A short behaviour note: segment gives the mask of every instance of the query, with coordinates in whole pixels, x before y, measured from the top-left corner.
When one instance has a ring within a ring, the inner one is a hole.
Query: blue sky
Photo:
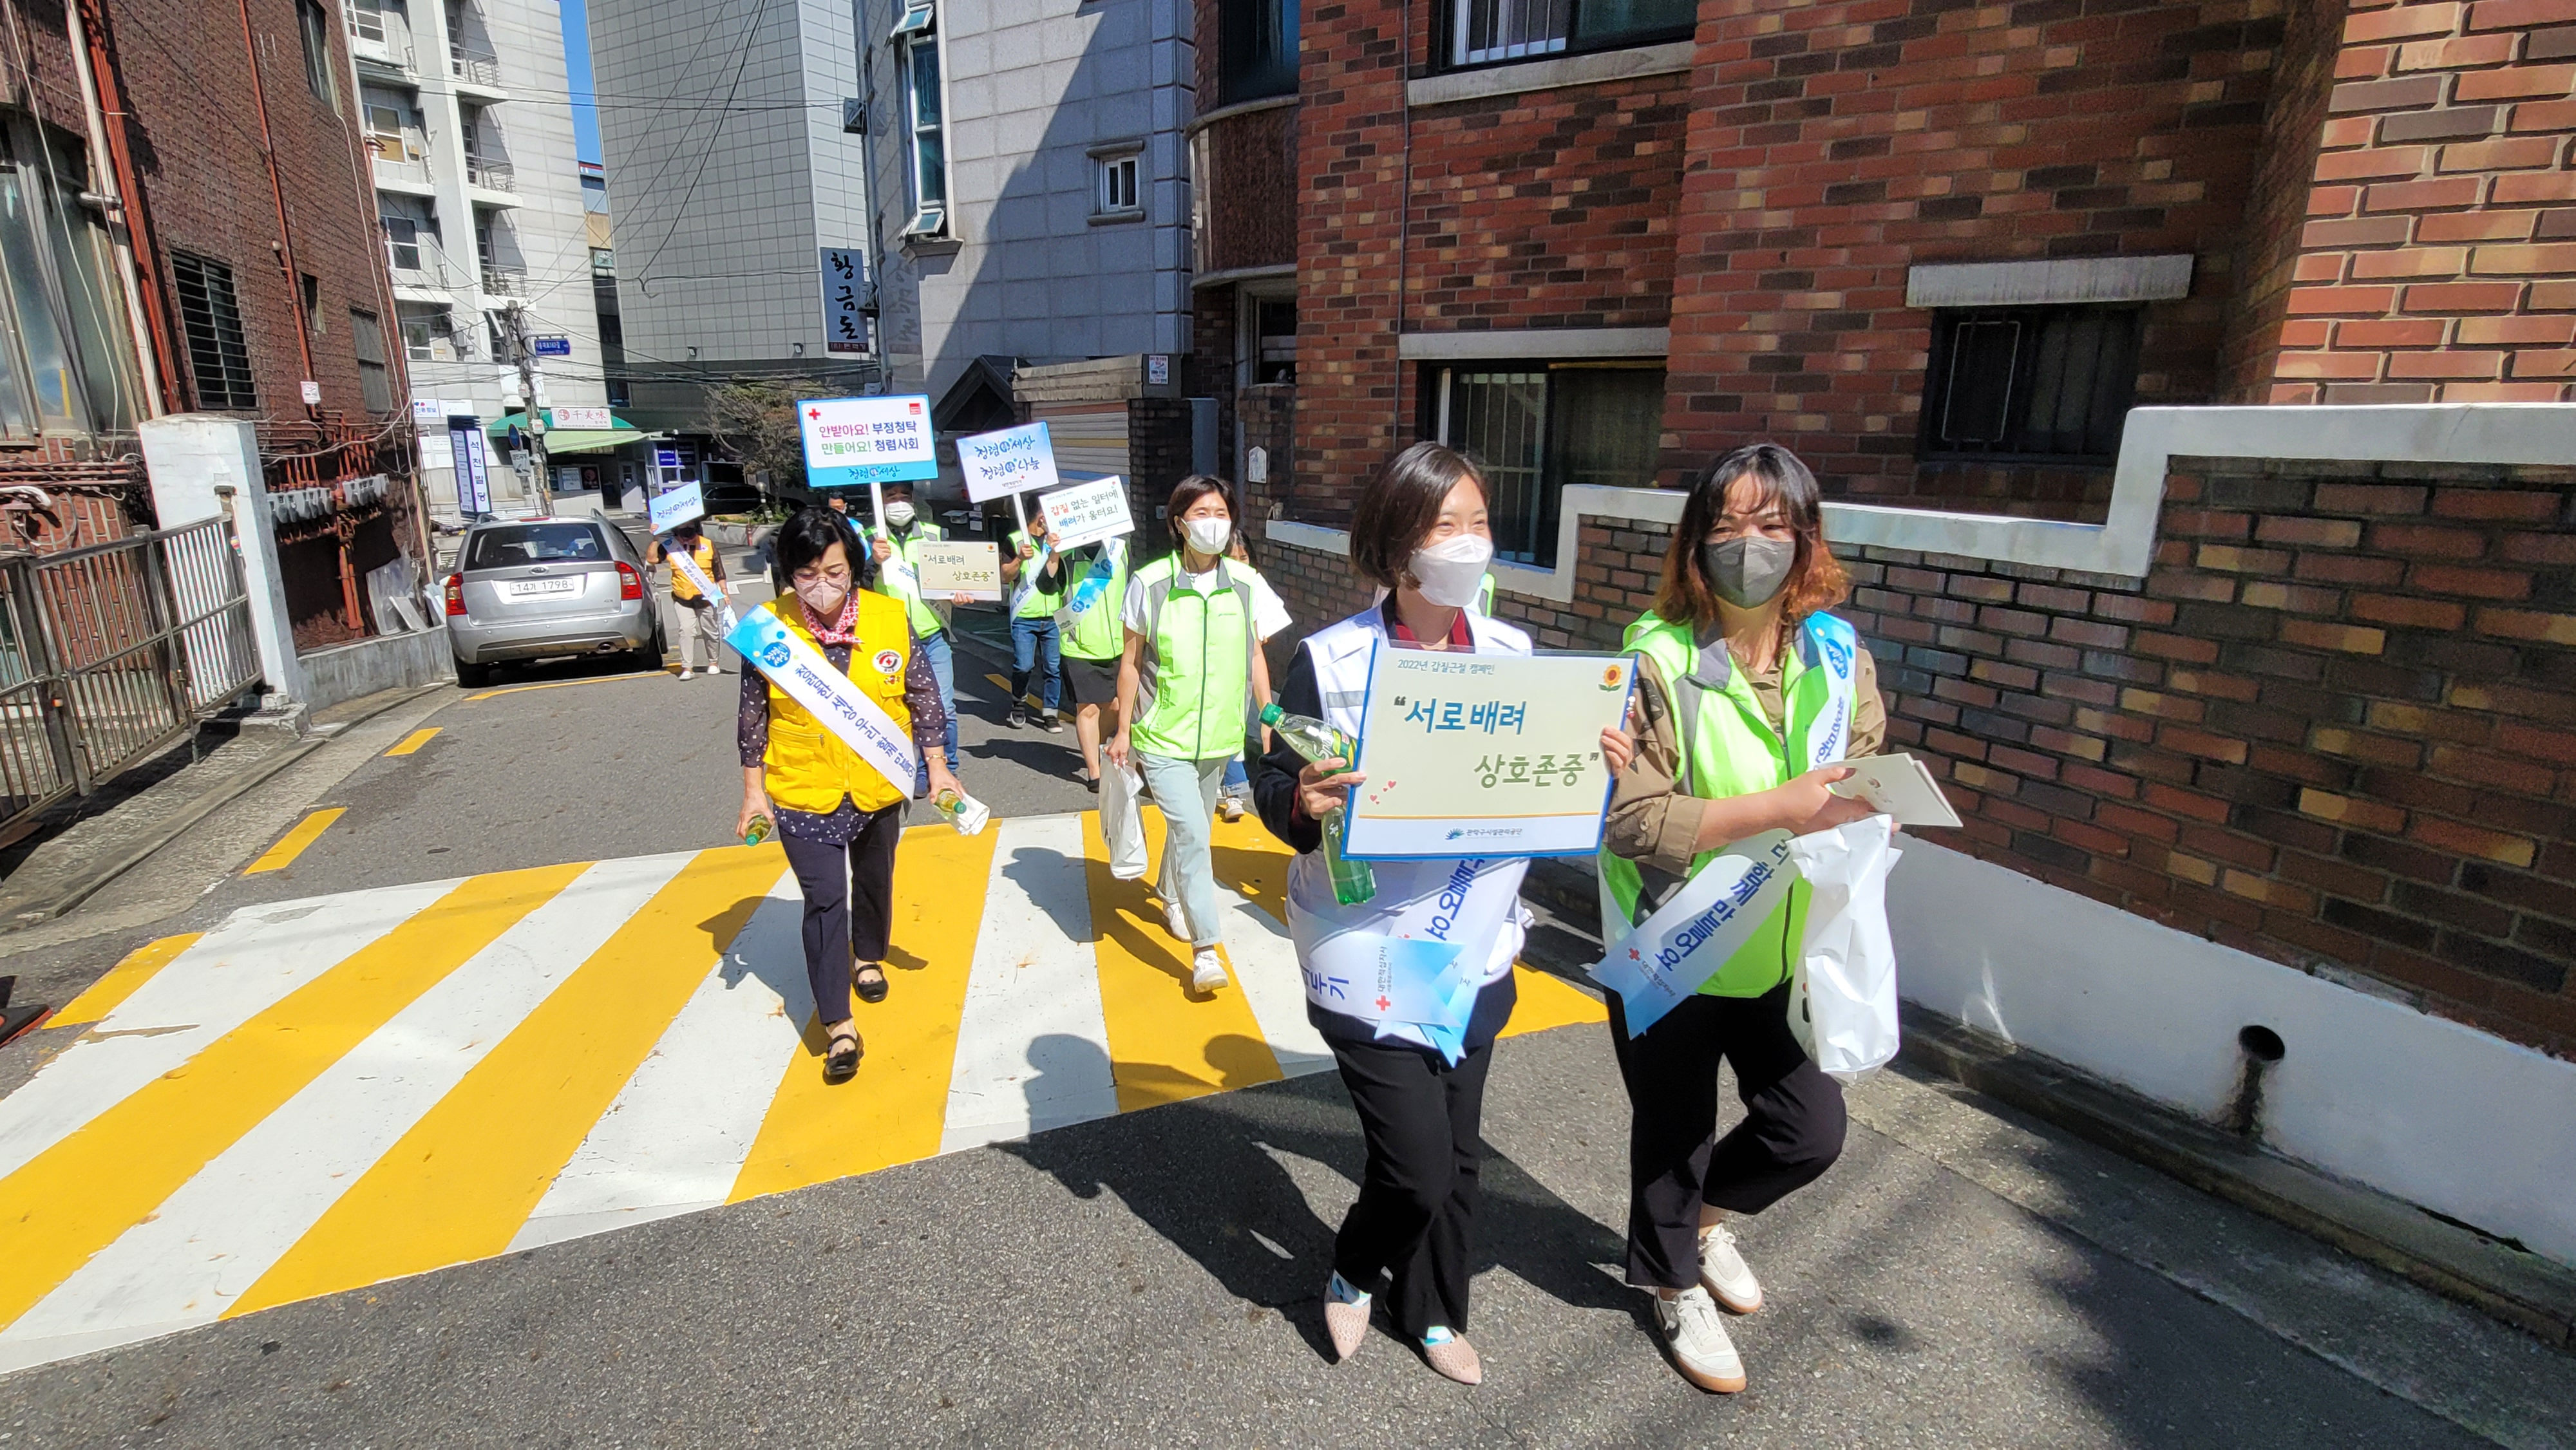
[[[565,46],[577,156],[582,161],[598,162],[603,160],[596,113],[585,0],[560,0],[561,23]]]

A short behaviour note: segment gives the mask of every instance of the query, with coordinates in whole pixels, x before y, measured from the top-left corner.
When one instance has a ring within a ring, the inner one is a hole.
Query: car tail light
[[[463,595],[461,573],[447,576],[443,584],[444,593],[445,613],[450,616],[462,616],[468,614]]]
[[[620,599],[626,601],[640,600],[644,598],[644,583],[642,574],[633,565],[617,560],[616,565],[620,579]]]

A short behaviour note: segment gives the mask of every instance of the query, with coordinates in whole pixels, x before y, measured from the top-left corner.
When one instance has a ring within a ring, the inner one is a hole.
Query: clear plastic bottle
[[[1309,716],[1286,714],[1276,703],[1264,706],[1259,718],[1310,763],[1336,758],[1347,763],[1354,758],[1354,745],[1338,731]],[[1346,905],[1362,904],[1372,899],[1376,890],[1373,871],[1368,863],[1343,856],[1343,838],[1346,827],[1346,813],[1338,808],[1322,823],[1322,850],[1338,903]]]
[[[761,844],[772,832],[774,823],[767,814],[756,816],[742,838],[743,844],[753,846]]]

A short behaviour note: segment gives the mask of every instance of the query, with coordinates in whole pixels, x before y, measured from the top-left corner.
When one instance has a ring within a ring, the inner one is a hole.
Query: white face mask
[[[1231,523],[1227,518],[1190,518],[1184,521],[1184,531],[1189,546],[1199,553],[1209,555],[1221,554],[1228,543],[1231,533]]]
[[[885,510],[885,521],[889,527],[899,530],[909,528],[916,518],[915,506],[907,501],[896,501],[887,504]]]
[[[1407,568],[1414,577],[1423,596],[1434,604],[1463,608],[1474,603],[1494,549],[1489,539],[1470,533],[1462,533],[1414,551]]]

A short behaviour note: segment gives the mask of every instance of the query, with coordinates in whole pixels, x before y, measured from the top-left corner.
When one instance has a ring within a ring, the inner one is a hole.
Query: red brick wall
[[[1297,253],[1298,183],[1297,107],[1287,106],[1231,116],[1214,122],[1205,130],[1208,235],[1200,239],[1206,272],[1294,263]],[[1216,95],[1213,86],[1199,91],[1204,98]]]
[[[296,338],[302,323],[293,280],[282,273],[271,246],[278,240],[277,215],[250,86],[251,66],[237,6],[192,0],[126,0],[109,7],[118,59],[133,110],[129,136],[158,245],[224,261],[232,267],[262,415],[302,417],[298,383],[307,375]],[[377,231],[372,180],[359,172],[353,150],[357,109],[340,4],[327,0],[337,114],[308,90],[294,0],[250,0],[250,13],[297,267],[319,281],[323,332],[311,341],[324,407],[365,418],[349,312],[354,307],[377,314],[385,329],[393,396],[401,403],[400,349]],[[35,39],[49,119],[78,131],[81,114],[59,7],[43,6],[22,12]],[[161,284],[175,328],[178,307],[165,275]]]
[[[2275,66],[2260,155],[2248,208],[2239,272],[2244,280],[2242,297],[2230,322],[2222,360],[2224,401],[2243,404],[2267,402],[2301,244],[2309,186],[2333,88],[2348,0],[2291,0],[2280,59]]]
[[[2576,397],[2576,181],[2569,134],[2576,131],[2576,0],[2485,0],[2396,6],[2356,0],[2347,18],[2308,201],[2308,216],[2269,402],[2549,401]]]
[[[1906,267],[1928,262],[2190,252],[2199,256],[2191,298],[2149,306],[2137,390],[2139,403],[2205,402],[2217,391],[2217,357],[2280,20],[2235,3],[2049,0],[1979,9],[1944,0],[1908,4],[1702,7],[1674,306],[1667,468],[1674,475],[1752,436],[1790,441],[1841,492],[1866,498],[1942,495],[1945,481],[1912,466],[1931,317],[1904,304]]]

